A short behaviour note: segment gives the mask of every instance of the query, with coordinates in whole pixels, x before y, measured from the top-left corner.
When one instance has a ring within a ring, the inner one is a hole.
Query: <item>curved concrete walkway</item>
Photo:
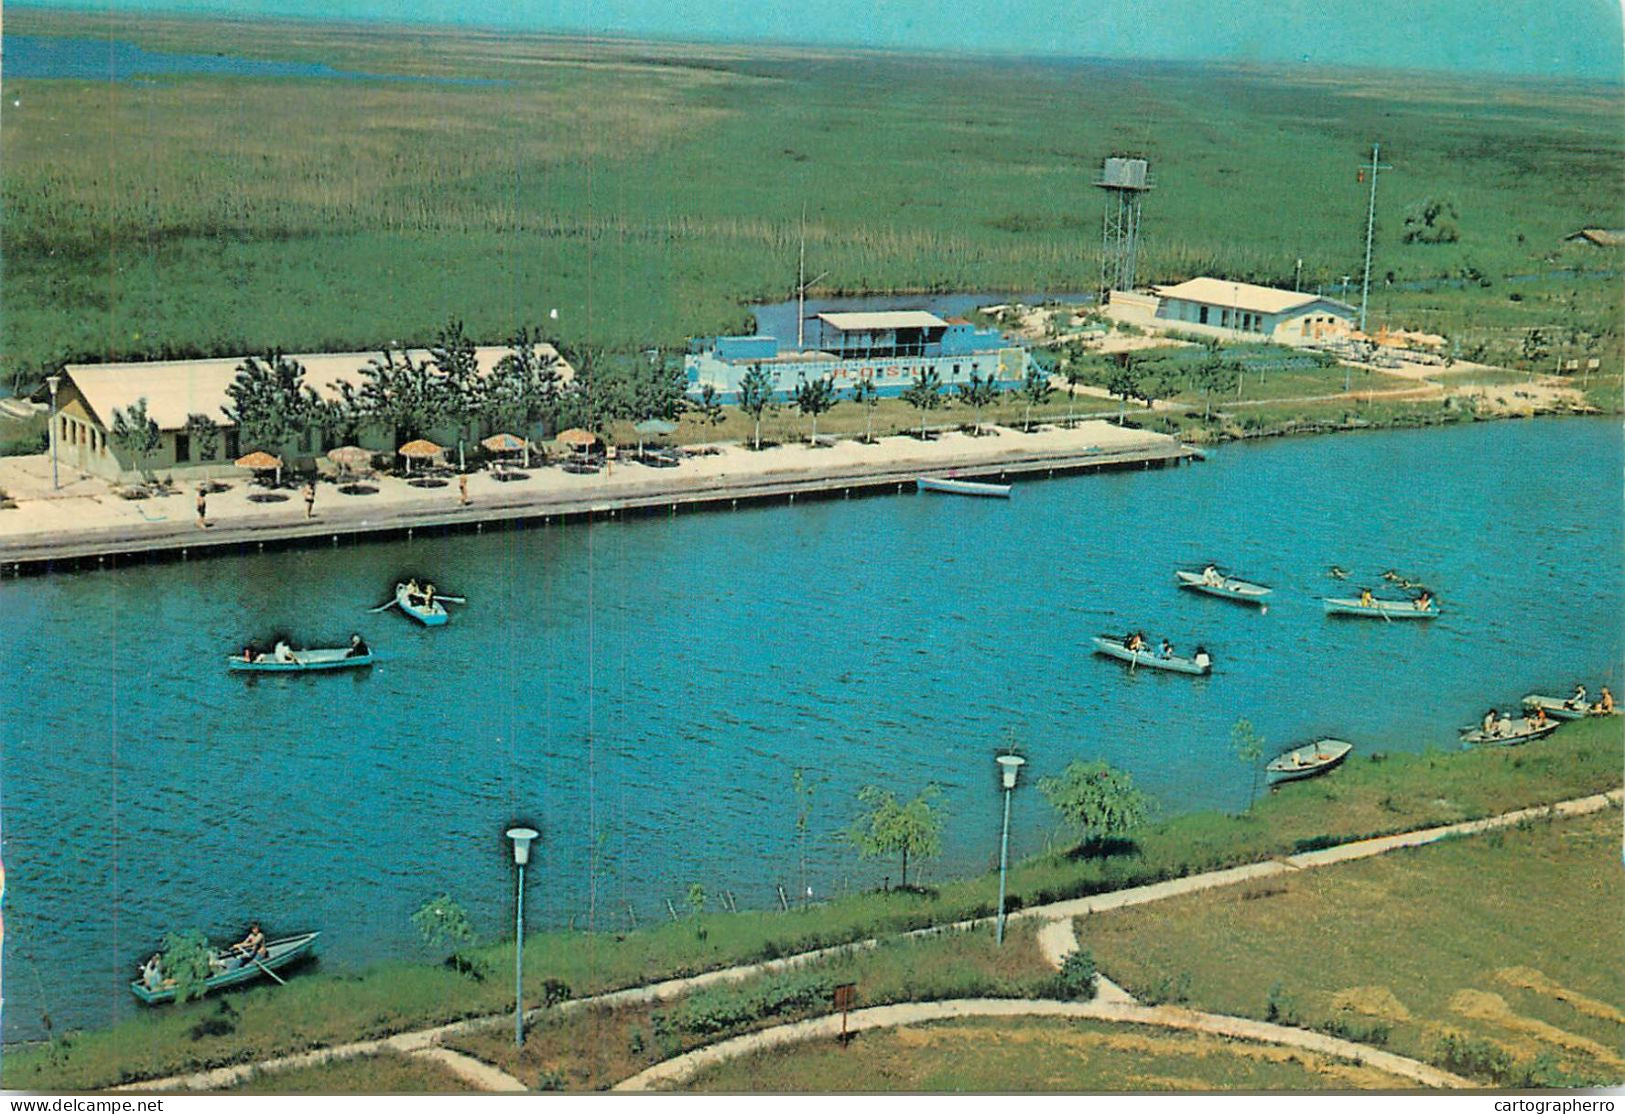
[[[847,1018],[847,1029],[854,1032],[956,1018],[979,1017],[1054,1017],[1145,1025],[1300,1048],[1371,1067],[1431,1088],[1467,1088],[1475,1085],[1465,1079],[1414,1060],[1316,1032],[1285,1027],[1249,1019],[1202,1013],[1173,1007],[1094,1001],[1089,1003],[1010,999],[966,999],[875,1007],[852,1012]],[[833,1015],[754,1032],[664,1061],[615,1086],[614,1091],[637,1091],[683,1083],[699,1070],[745,1054],[823,1037],[834,1038],[841,1032],[841,1016]]]
[[[1008,915],[1007,920],[1033,919],[1065,922],[1070,948],[1059,930],[1050,929],[1045,955],[1056,967],[1076,944],[1070,925],[1072,918],[1102,910],[1137,905],[1259,878],[1387,853],[1395,850],[1514,825],[1525,820],[1581,816],[1625,802],[1625,788],[1604,793],[1543,806],[1521,809],[1487,818],[1353,842],[1277,860],[1273,860],[1024,909]],[[376,1040],[351,1043],[263,1061],[121,1085],[116,1091],[213,1090],[237,1084],[256,1072],[309,1065],[391,1049],[410,1054],[439,1045],[444,1037],[510,1023],[511,1013],[480,1017]],[[758,963],[735,966],[691,976],[568,1001],[527,1011],[527,1023],[534,1023],[549,1010],[567,1012],[589,1008],[665,1001],[704,987],[783,971],[822,959],[877,947],[881,940],[869,939]],[[993,923],[990,916],[898,934],[892,939],[905,939]],[[1089,1006],[1106,1009],[1114,990],[1130,1003],[1134,1000],[1103,978],[1100,998]],[[1028,1003],[1040,1007],[1067,1003]]]

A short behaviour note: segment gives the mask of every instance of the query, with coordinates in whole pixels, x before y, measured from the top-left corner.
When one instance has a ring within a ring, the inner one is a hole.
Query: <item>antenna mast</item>
[[[1366,333],[1367,313],[1373,240],[1375,203],[1378,169],[1392,169],[1391,165],[1378,163],[1379,144],[1374,143],[1369,168],[1371,179],[1368,209],[1368,220],[1359,325],[1361,333]]]

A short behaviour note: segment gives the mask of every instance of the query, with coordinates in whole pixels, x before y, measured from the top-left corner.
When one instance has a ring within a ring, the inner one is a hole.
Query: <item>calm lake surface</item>
[[[1455,728],[1532,690],[1621,681],[1622,435],[1617,422],[1570,419],[1291,440],[1223,448],[1195,467],[1023,483],[1010,502],[907,495],[172,563],[0,582],[0,666],[8,683],[0,739],[6,884],[4,1035],[35,1037],[44,1010],[62,1027],[107,1025],[135,1008],[125,982],[165,929],[195,926],[220,937],[259,916],[273,933],[319,927],[328,970],[419,953],[408,917],[423,900],[450,891],[491,938],[511,930],[512,869],[501,830],[517,817],[542,828],[527,899],[533,924],[620,927],[659,918],[693,881],[762,908],[799,883],[792,771],[803,766],[815,785],[810,881],[818,897],[896,877],[895,863],[860,862],[832,837],[851,820],[857,788],[873,781],[907,794],[938,782],[949,815],[944,852],[926,879],[982,871],[994,859],[999,811],[992,754],[1011,729],[1032,760],[1014,806],[1012,853],[1042,851],[1056,824],[1032,783],[1074,758],[1103,757],[1130,770],[1168,813],[1245,805],[1250,774],[1228,754],[1230,725],[1247,715],[1277,750],[1325,732],[1350,738],[1361,752],[1455,746]],[[360,675],[246,678],[226,673],[224,658],[250,636],[337,642],[358,629],[389,659]],[[1430,625],[1327,620],[1316,598],[1395,568],[1427,582],[1445,611]],[[1213,650],[1217,672],[1208,679],[1135,672],[1087,652],[1089,636],[1133,626]],[[1277,587],[1269,614],[1178,591],[1171,570],[1211,558]],[[471,599],[438,631],[365,610],[410,572]],[[1357,572],[1346,586],[1326,578],[1333,563]]]

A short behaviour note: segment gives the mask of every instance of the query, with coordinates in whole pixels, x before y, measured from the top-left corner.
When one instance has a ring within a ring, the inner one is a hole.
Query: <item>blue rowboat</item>
[[[1517,745],[1549,735],[1562,725],[1562,720],[1550,719],[1542,726],[1533,726],[1532,721],[1527,718],[1507,721],[1510,725],[1508,729],[1498,732],[1486,732],[1481,727],[1467,730],[1461,734],[1461,742],[1464,747],[1483,746],[1508,746]]]
[[[204,982],[204,992],[253,981],[273,971],[293,963],[311,953],[319,931],[267,941],[265,947],[267,955],[257,960],[242,961],[236,956],[228,957],[224,951],[215,951],[216,957],[234,966],[210,977]],[[131,981],[130,988],[135,996],[146,1004],[155,1004],[174,1000],[178,991],[170,979],[156,987],[149,987],[142,980]]]
[[[333,648],[309,649],[293,651],[294,661],[277,661],[269,651],[253,661],[246,660],[241,654],[228,657],[229,670],[235,672],[291,672],[340,670],[370,666],[376,660],[371,652],[353,656],[348,647]]]
[[[1306,778],[1329,771],[1344,760],[1352,750],[1352,743],[1332,738],[1325,738],[1288,750],[1269,762],[1266,769],[1272,781],[1281,782]]]
[[[933,491],[960,495],[1002,498],[1009,498],[1011,493],[1011,485],[986,483],[946,478],[919,477],[916,481],[917,489],[921,491]]]
[[[1094,652],[1128,662],[1133,666],[1176,672],[1193,675],[1205,675],[1211,672],[1211,660],[1199,664],[1194,660],[1176,656],[1164,657],[1152,650],[1130,650],[1121,639],[1110,636],[1098,636],[1093,639]]]
[[[405,584],[401,583],[396,585],[396,602],[401,611],[425,626],[437,626],[447,624],[448,614],[442,603],[437,599],[426,605],[414,602]]]
[[[1437,604],[1432,602],[1425,608],[1418,608],[1414,600],[1397,600],[1375,599],[1369,604],[1362,604],[1359,599],[1326,598],[1322,601],[1327,615],[1368,618],[1380,618],[1388,620],[1432,620],[1440,614]]]
[[[1200,573],[1181,570],[1175,570],[1181,587],[1243,603],[1266,607],[1273,590],[1265,586],[1226,576],[1217,583],[1209,583]]]

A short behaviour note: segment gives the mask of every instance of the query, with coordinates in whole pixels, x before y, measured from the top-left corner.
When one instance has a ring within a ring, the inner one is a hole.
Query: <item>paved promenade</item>
[[[294,541],[329,542],[344,537],[422,529],[463,529],[489,522],[656,511],[812,496],[908,490],[919,475],[1019,476],[1177,463],[1196,455],[1171,437],[1086,420],[1069,429],[1044,427],[1029,434],[991,427],[984,437],[945,431],[928,442],[900,435],[869,444],[845,439],[825,446],[781,445],[755,452],[736,444],[709,446],[670,469],[623,460],[598,473],[573,474],[557,466],[531,468],[520,481],[501,482],[488,470],[469,474],[466,504],[455,476],[421,487],[401,476],[368,479],[369,494],[345,495],[333,481],[318,482],[312,518],[297,487],[270,492],[241,477],[207,499],[205,528],[196,524],[196,484],[178,483],[173,494],[140,500],[122,499],[109,485],[59,468],[60,488],[52,487],[49,456],[0,458],[0,486],[18,505],[0,512],[0,571],[158,551],[188,554]]]

